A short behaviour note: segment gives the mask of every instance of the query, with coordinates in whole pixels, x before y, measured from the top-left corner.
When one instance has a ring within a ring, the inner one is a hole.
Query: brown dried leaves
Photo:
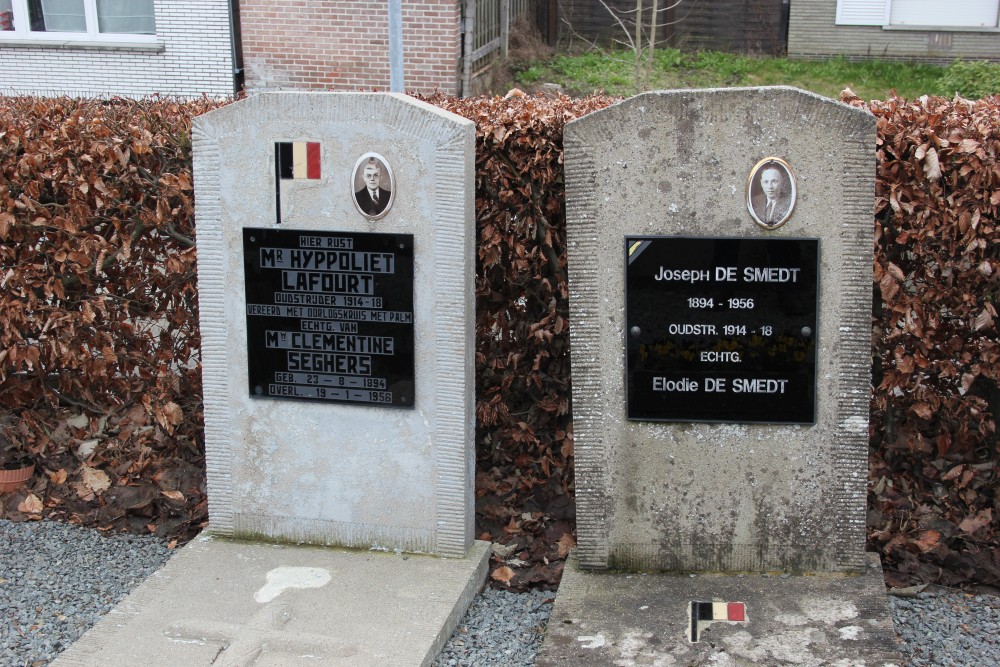
[[[193,115],[218,106],[214,101],[195,102],[2,98],[0,102],[0,251],[0,310],[4,315],[0,336],[0,408],[12,410],[21,418],[30,450],[44,467],[32,486],[52,516],[109,527],[134,527],[130,508],[116,507],[117,489],[139,487],[158,471],[186,462],[203,465],[198,443],[201,431],[199,345],[193,240],[193,191],[191,182],[190,123]],[[204,521],[203,481],[196,481],[184,522],[194,530]],[[142,523],[175,521],[178,511],[163,504],[140,518]],[[67,406],[92,418],[68,419]]]
[[[961,585],[979,583],[1000,586],[998,526],[994,517],[998,454],[995,415],[1000,414],[1000,352],[996,324],[996,305],[1000,288],[995,267],[1000,259],[1000,162],[1000,97],[976,101],[927,97],[909,101],[897,98],[866,104],[848,96],[847,103],[868,108],[876,117],[879,137],[875,227],[874,390],[871,413],[872,481],[869,545],[882,551],[891,583],[911,583],[917,581]]]
[[[556,585],[572,538],[572,435],[570,409],[568,318],[562,154],[562,133],[565,122],[613,103],[612,98],[595,96],[582,99],[532,97],[521,94],[504,99],[483,97],[466,99],[433,98],[429,101],[476,122],[477,322],[477,506],[479,532],[511,548],[512,555],[504,559],[494,554],[494,581],[516,588],[539,584]]]

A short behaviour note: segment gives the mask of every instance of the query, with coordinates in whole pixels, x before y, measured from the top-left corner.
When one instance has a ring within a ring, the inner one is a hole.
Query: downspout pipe
[[[239,18],[239,0],[231,0],[227,5],[230,33],[233,85],[233,93],[234,97],[243,91],[245,79],[243,64],[241,25]]]
[[[404,93],[404,88],[402,17],[401,0],[388,0],[389,53],[390,57],[390,92],[397,93]]]
[[[476,0],[463,0],[462,5],[464,10],[462,18],[462,73],[460,91],[461,97],[467,97],[471,95],[472,84],[472,60],[475,18]]]

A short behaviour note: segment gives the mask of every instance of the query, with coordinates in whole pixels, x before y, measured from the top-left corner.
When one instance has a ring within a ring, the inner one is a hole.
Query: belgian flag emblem
[[[692,601],[690,605],[690,641],[694,643],[700,641],[702,632],[710,625],[715,622],[736,623],[747,623],[746,604],[742,602],[726,602],[714,601],[710,602]]]
[[[321,178],[320,144],[316,142],[275,142],[275,184],[276,224],[281,224],[281,181],[286,180],[304,179],[317,180]]]
[[[276,159],[278,175],[280,180],[297,179],[317,179],[321,178],[320,163],[320,144],[316,142],[280,142],[276,145]]]

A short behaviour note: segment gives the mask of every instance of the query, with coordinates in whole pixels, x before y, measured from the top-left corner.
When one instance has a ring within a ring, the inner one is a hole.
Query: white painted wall
[[[157,94],[187,98],[202,96],[223,97],[233,95],[233,67],[228,0],[155,0],[156,44],[143,47],[46,43],[34,45],[27,41],[0,40],[0,94],[66,95],[84,97],[122,96],[139,97]]]

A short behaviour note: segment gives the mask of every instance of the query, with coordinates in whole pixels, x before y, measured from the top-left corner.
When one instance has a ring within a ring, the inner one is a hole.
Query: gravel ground
[[[533,665],[551,609],[554,592],[536,591],[525,593],[515,593],[487,588],[477,597],[435,662],[433,667],[527,667]]]
[[[902,640],[901,651],[912,667],[947,666],[951,667],[1000,665],[1000,598],[988,595],[968,595],[959,592],[937,591],[932,593],[924,592],[913,598],[888,597],[896,631]]]
[[[4,667],[34,667],[45,665],[80,636],[140,582],[166,562],[171,553],[160,539],[130,535],[104,536],[97,531],[53,522],[13,523],[0,519],[0,664]]]
[[[46,665],[153,571],[166,562],[172,552],[159,539],[126,535],[104,537],[96,531],[52,522],[14,523],[0,520],[0,667],[40,667]],[[1000,665],[1000,598],[949,591],[923,592],[912,598],[889,598],[896,629],[901,638],[901,650],[912,667],[962,667],[968,665]],[[435,663],[435,667],[532,667],[551,608],[553,593],[537,591],[521,594],[487,589],[477,598]]]

